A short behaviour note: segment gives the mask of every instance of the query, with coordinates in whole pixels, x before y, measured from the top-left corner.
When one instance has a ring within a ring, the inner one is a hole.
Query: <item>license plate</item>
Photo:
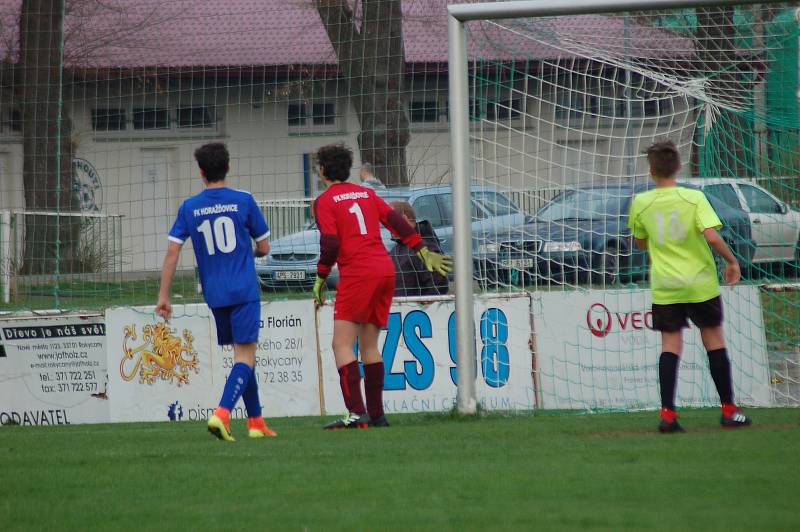
[[[287,281],[292,280],[306,280],[306,272],[301,270],[299,271],[278,271],[274,272],[274,279]]]
[[[524,259],[505,259],[501,260],[501,265],[506,268],[512,268],[519,269],[530,268],[534,266],[534,259],[530,258]]]

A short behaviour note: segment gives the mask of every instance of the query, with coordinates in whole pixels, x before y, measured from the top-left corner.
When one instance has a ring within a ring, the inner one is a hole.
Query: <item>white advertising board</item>
[[[650,290],[599,291],[535,293],[531,296],[536,337],[535,356],[540,407],[555,409],[629,408],[659,408],[658,364],[660,341],[658,332],[652,330]],[[722,287],[724,325],[734,384],[735,400],[740,404],[765,406],[771,403],[767,355],[760,300],[755,286]],[[718,406],[718,396],[708,369],[707,357],[697,328],[693,326],[684,332],[684,350],[681,358],[677,396],[677,406]]]
[[[232,346],[217,346],[215,321],[206,305],[174,306],[174,317],[168,325],[153,313],[153,307],[110,309],[107,314],[109,346],[111,416],[113,421],[158,421],[203,420],[209,417],[218,403],[228,374],[234,363]],[[314,310],[313,301],[263,302],[261,306],[261,325],[255,371],[264,417],[315,415],[320,413]],[[232,411],[232,418],[247,417],[241,400]]]
[[[269,417],[320,415],[319,379],[316,343],[315,310],[313,300],[288,301],[261,303],[261,325],[255,372],[258,379],[259,389],[264,417]],[[223,383],[233,363],[232,346],[218,347],[215,340],[215,348],[220,350]]]
[[[109,309],[106,313],[109,375],[109,400],[112,421],[153,421],[191,419],[206,419],[215,404],[214,390],[221,389],[220,377],[213,372],[211,319],[206,305],[174,305],[173,319],[167,324],[154,313],[154,307],[125,307]]]
[[[23,425],[46,425],[109,422],[109,405],[106,399],[106,337],[103,317],[98,315],[61,315],[57,317],[33,317],[0,319],[0,424],[16,423]]]
[[[384,408],[387,413],[451,410],[456,405],[456,350],[454,301],[450,300],[427,303],[397,301],[392,306],[387,329],[380,333],[379,344],[385,365]],[[482,297],[475,300],[475,320],[477,347],[476,397],[486,410],[526,410],[534,407],[529,343],[531,339],[529,298],[523,297]],[[331,345],[333,334],[333,306],[327,305],[320,309],[319,328],[325,410],[327,414],[345,413],[345,409]]]

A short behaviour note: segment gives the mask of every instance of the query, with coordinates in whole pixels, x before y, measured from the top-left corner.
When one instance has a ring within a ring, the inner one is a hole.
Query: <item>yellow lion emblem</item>
[[[183,329],[183,339],[185,343],[178,337],[173,335],[173,330],[167,327],[165,323],[158,323],[154,325],[144,325],[143,330],[143,344],[135,348],[128,347],[128,340],[136,341],[137,337],[135,325],[129,325],[124,328],[125,336],[123,342],[124,355],[120,363],[120,373],[123,379],[127,381],[134,380],[138,371],[140,383],[153,384],[158,377],[171,383],[176,379],[178,387],[189,382],[189,369],[199,374],[197,353],[192,344],[194,339],[192,334],[189,330]],[[125,371],[126,364],[133,359],[137,360],[129,373]],[[152,350],[148,349],[152,345]]]

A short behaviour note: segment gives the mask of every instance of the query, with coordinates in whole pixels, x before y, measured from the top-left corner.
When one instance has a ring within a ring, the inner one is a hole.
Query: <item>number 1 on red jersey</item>
[[[364,218],[363,213],[358,203],[353,203],[351,207],[348,212],[352,213],[356,216],[358,223],[361,236],[367,234],[367,230]]]

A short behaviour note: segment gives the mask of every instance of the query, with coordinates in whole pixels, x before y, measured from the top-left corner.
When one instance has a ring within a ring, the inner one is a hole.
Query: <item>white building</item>
[[[226,141],[232,156],[229,186],[250,190],[259,201],[313,197],[318,189],[309,154],[325,143],[344,142],[357,150],[359,123],[348,97],[347,84],[337,77],[335,56],[313,4],[273,2],[274,8],[254,10],[246,0],[225,1],[225,13],[215,13],[211,2],[190,1],[165,4],[142,0],[119,4],[137,8],[121,15],[97,12],[67,19],[67,51],[67,68],[74,73],[65,89],[65,108],[72,120],[76,178],[83,186],[85,208],[122,216],[122,267],[126,272],[159,271],[167,241],[166,236],[182,199],[203,189],[192,154],[197,145],[214,140]],[[656,138],[669,137],[688,147],[694,131],[695,117],[693,100],[662,89],[639,73],[623,75],[623,70],[574,57],[551,60],[540,50],[520,50],[529,59],[522,68],[495,50],[478,50],[491,61],[473,80],[471,112],[474,132],[475,177],[504,189],[551,187],[644,174],[644,161],[635,155]],[[404,97],[411,124],[407,158],[412,185],[449,182],[449,154],[445,1],[406,2],[404,31],[407,71]],[[4,96],[0,134],[0,209],[23,209],[22,152],[18,110],[12,97]],[[77,51],[97,34],[108,42],[82,56]],[[193,267],[192,253],[182,253],[181,268]],[[148,20],[133,36],[124,30]],[[609,33],[621,30],[609,21]]]

